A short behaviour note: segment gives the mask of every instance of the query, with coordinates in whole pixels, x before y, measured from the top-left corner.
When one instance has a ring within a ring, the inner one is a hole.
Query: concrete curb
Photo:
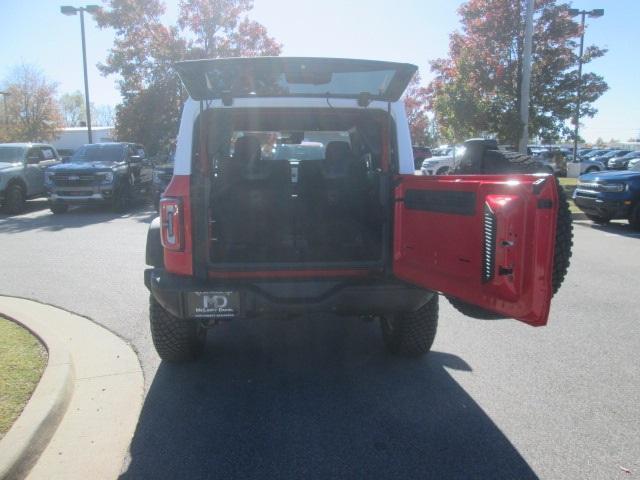
[[[141,367],[135,353],[122,339],[100,326],[82,317],[51,306],[24,299],[0,296],[0,313],[26,327],[42,340],[49,352],[49,360],[42,378],[22,414],[0,442],[0,478],[62,478],[66,479],[115,478],[120,474],[136,426],[144,395],[144,385]]]
[[[27,329],[43,343],[48,352],[48,362],[41,378],[24,410],[0,442],[0,478],[23,478],[33,466],[40,455],[50,441],[66,411],[73,392],[75,377],[70,355],[65,345],[56,334],[46,327],[35,330],[29,327],[29,321],[23,322],[6,313],[2,315]],[[0,310],[4,310],[0,305]]]

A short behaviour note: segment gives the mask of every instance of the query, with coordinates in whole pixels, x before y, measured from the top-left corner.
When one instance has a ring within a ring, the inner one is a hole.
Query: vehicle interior
[[[382,189],[384,132],[389,131],[387,112],[337,109],[298,109],[293,110],[275,109],[241,109],[214,111],[207,117],[207,150],[211,165],[209,204],[210,218],[210,261],[214,264],[282,264],[381,263],[383,253],[383,230],[384,206],[389,203]]]

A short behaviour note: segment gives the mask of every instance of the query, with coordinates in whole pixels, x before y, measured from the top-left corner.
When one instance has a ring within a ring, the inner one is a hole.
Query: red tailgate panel
[[[552,292],[551,279],[557,209],[557,195],[555,178],[527,175],[493,176],[451,176],[433,177],[408,175],[399,177],[400,183],[396,190],[394,245],[394,272],[399,278],[426,288],[438,291],[475,305],[512,317],[532,325],[543,325],[547,323]]]

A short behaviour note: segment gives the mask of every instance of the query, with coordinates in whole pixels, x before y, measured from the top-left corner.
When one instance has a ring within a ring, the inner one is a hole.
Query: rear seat
[[[252,136],[243,136],[236,141],[233,158],[221,160],[219,167],[219,177],[217,181],[217,192],[214,191],[214,215],[218,221],[216,237],[220,240],[221,247],[228,253],[221,254],[228,260],[263,261],[262,252],[269,252],[277,248],[278,242],[292,222],[291,193],[291,169],[288,160],[262,160],[259,138]]]

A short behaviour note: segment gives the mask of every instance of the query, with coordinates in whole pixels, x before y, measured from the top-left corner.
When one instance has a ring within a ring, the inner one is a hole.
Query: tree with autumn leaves
[[[118,76],[119,87],[123,100],[116,108],[116,131],[118,139],[144,143],[151,155],[166,149],[176,137],[180,115],[180,110],[186,96],[172,67],[175,62],[186,59],[249,56],[279,55],[282,46],[268,35],[264,26],[248,18],[247,13],[254,7],[250,0],[181,0],[179,4],[179,16],[176,25],[166,25],[163,21],[165,6],[161,0],[110,0],[96,17],[100,27],[115,29],[114,45],[104,63],[98,66],[104,75],[114,74]]]
[[[58,130],[62,124],[62,119],[56,98],[57,84],[46,77],[44,73],[37,66],[22,64],[14,67],[9,75],[0,84],[0,88],[5,94],[3,99],[2,114],[0,125],[0,142],[16,142],[49,141],[55,138]]]
[[[421,76],[417,71],[409,84],[403,96],[403,100],[409,126],[412,142],[414,145],[425,146],[431,145],[434,141],[431,121],[429,120],[428,111],[428,90],[421,83]]]
[[[526,0],[470,0],[459,8],[463,30],[454,32],[450,37],[449,57],[430,62],[435,77],[427,87],[427,98],[438,125],[441,136],[449,140],[461,140],[485,132],[497,135],[500,141],[516,145],[523,129],[519,115]],[[577,68],[578,58],[576,53],[581,27],[568,14],[569,5],[552,0],[535,0],[529,130],[530,134],[551,142],[572,134],[567,122],[574,114],[578,81]],[[586,72],[582,79],[582,94],[581,117],[592,117],[596,112],[593,103],[609,88],[601,75]],[[593,46],[587,46],[583,56],[583,64],[605,54],[606,50]]]

